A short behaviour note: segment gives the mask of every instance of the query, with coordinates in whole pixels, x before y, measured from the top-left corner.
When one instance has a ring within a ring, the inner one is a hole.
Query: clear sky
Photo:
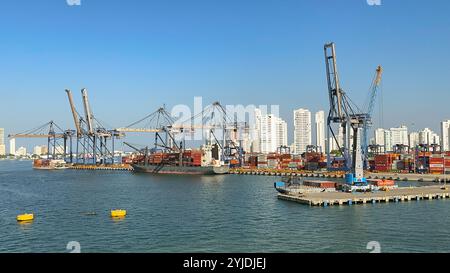
[[[220,101],[224,104],[280,104],[281,116],[292,130],[292,110],[302,107],[315,111],[328,109],[328,102],[323,51],[323,43],[333,41],[337,44],[338,64],[343,87],[356,103],[363,104],[377,65],[381,64],[384,68],[383,90],[384,94],[384,126],[389,127],[404,124],[417,130],[428,126],[439,133],[439,121],[450,118],[449,102],[450,98],[450,56],[447,52],[450,44],[450,0],[382,0],[382,6],[369,6],[365,0],[165,0],[155,1],[81,0],[81,6],[68,6],[66,0],[2,1],[0,8],[0,127],[4,127],[7,133],[23,131],[52,120],[66,128],[74,128],[64,88],[73,89],[77,105],[81,111],[80,88],[88,88],[94,115],[114,127],[128,124],[151,112],[164,103],[169,107],[178,104],[192,105],[194,96],[202,96],[205,102]],[[16,145],[20,146],[23,140],[18,140]]]

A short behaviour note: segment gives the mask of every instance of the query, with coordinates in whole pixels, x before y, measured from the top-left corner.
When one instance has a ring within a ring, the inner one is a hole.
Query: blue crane
[[[368,162],[368,133],[369,129],[372,125],[372,116],[376,99],[377,94],[378,94],[380,89],[383,69],[381,66],[378,66],[370,89],[368,97],[369,97],[368,102],[367,111],[366,113],[367,117],[365,120],[363,127],[362,152],[363,150],[364,166],[367,170]]]

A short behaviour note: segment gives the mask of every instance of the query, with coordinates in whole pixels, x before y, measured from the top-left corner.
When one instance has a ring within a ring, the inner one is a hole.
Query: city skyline
[[[252,129],[253,133],[248,135],[244,145],[249,151],[266,153],[271,152],[276,152],[280,146],[287,146],[297,153],[297,150],[304,152],[307,145],[315,145],[320,147],[321,151],[325,153],[325,145],[331,145],[331,150],[337,148],[336,144],[331,144],[331,137],[328,141],[328,144],[325,144],[326,135],[326,124],[325,111],[321,110],[317,111],[314,115],[314,120],[310,110],[303,107],[293,111],[294,117],[298,112],[302,123],[302,127],[299,131],[303,138],[303,140],[296,144],[295,136],[296,130],[295,117],[293,123],[290,124],[276,115],[269,113],[262,114],[260,108],[255,108],[255,123],[248,126]],[[387,151],[391,151],[395,145],[401,144],[413,147],[419,144],[439,144],[444,151],[450,150],[450,120],[444,120],[440,121],[439,131],[432,130],[430,126],[425,127],[421,129],[417,128],[410,128],[403,123],[396,127],[386,128],[381,128],[371,127],[369,130],[369,143],[376,144],[386,147],[389,147]],[[0,153],[4,148],[5,154],[16,154],[16,139],[12,138],[9,139],[9,146],[6,145],[6,140],[5,128],[0,128]],[[24,148],[29,151],[33,151],[40,146],[45,146],[47,139],[39,141],[33,140],[20,139],[19,149]],[[339,129],[337,136],[339,145],[342,146],[342,133]],[[288,138],[290,132],[294,135],[292,141]],[[324,139],[319,139],[322,134]],[[304,148],[296,148],[300,146]],[[324,143],[323,146],[319,143]]]

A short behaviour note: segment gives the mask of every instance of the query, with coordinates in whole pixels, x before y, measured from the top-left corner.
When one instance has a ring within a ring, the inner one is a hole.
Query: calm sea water
[[[68,252],[65,247],[70,240],[80,242],[82,252],[370,252],[366,248],[368,241],[379,241],[382,252],[450,252],[450,200],[438,200],[389,204],[374,204],[323,208],[306,206],[277,199],[272,183],[278,179],[273,177],[228,175],[211,177],[191,176],[156,176],[113,171],[81,171],[71,170],[53,171],[33,170],[29,161],[0,161],[0,252]],[[36,220],[29,224],[16,223],[15,215],[33,211]],[[116,208],[127,209],[128,215],[124,220],[114,220],[109,217],[109,211]],[[97,215],[89,215],[93,211]]]

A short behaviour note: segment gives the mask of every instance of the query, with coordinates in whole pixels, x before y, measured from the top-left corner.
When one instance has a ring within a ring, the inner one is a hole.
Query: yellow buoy
[[[111,210],[111,217],[125,217],[127,212],[125,211],[127,210]]]
[[[30,221],[34,219],[34,215],[32,214],[22,214],[17,216],[17,221]]]

